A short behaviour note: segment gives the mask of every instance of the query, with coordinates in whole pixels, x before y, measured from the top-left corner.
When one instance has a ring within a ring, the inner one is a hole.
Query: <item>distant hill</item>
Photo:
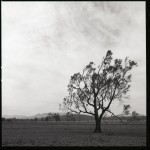
[[[49,114],[47,113],[40,113],[42,114],[39,113],[37,114],[32,116],[18,115],[3,115],[2,117],[6,118],[10,118],[23,119],[29,119],[40,118],[44,118]],[[66,114],[64,113],[60,113],[59,112],[60,116]],[[58,113],[56,112],[50,112],[53,113]]]
[[[6,118],[12,118],[23,119],[27,119],[29,117],[22,115],[4,115],[1,117]]]
[[[30,119],[39,118],[37,119],[43,118],[45,121],[46,116],[48,116],[48,113],[44,113],[40,114],[40,113],[32,116],[16,115],[3,115],[2,117],[6,118],[10,118],[23,119]],[[94,117],[89,115],[83,114],[73,114],[73,118],[74,117],[76,121],[94,121]],[[67,115],[64,113],[60,113],[59,112],[61,121],[66,121],[67,119]],[[114,117],[112,117],[108,116],[110,117],[106,117],[103,119],[108,120],[118,120],[118,118]],[[137,119],[140,120],[146,120],[146,116],[138,116]],[[129,117],[124,117],[124,119],[129,119]],[[49,120],[54,120],[53,118]]]
[[[43,113],[41,114],[39,113],[33,116],[30,116],[29,119],[40,118],[44,118],[49,115],[47,114],[49,113]],[[59,113],[60,115],[61,116],[65,114],[66,113]],[[56,112],[48,112],[51,113],[58,113]]]
[[[39,118],[45,118],[48,114],[49,113],[44,113],[40,114],[41,113],[35,115],[30,117],[30,119]]]
[[[29,119],[40,118],[44,118],[49,115],[47,114],[49,113],[41,113],[43,114],[38,113],[38,114],[31,116],[17,115],[3,115],[2,117],[6,118],[10,118],[23,119]],[[90,120],[88,121],[93,120],[94,120],[94,117],[93,116],[77,114],[73,114],[73,115],[75,119],[76,120],[81,121],[79,120],[85,121]],[[62,121],[66,121],[67,117],[65,114],[66,113],[58,113],[60,114],[60,118]]]

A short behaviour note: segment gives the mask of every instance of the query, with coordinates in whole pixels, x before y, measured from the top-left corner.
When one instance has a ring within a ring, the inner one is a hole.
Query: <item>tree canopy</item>
[[[92,62],[91,62],[83,69],[82,73],[75,73],[71,78],[69,83],[68,88],[69,95],[64,98],[62,106],[63,110],[67,110],[76,113],[84,113],[89,114],[94,116],[96,120],[100,121],[105,112],[113,113],[109,110],[110,106],[114,100],[118,100],[123,102],[126,97],[127,99],[127,92],[129,91],[131,79],[131,74],[127,73],[135,66],[137,66],[137,62],[130,60],[127,56],[123,62],[122,59],[115,59],[114,62],[112,57],[113,53],[109,50],[108,50],[105,57],[104,56],[101,64],[97,66]]]

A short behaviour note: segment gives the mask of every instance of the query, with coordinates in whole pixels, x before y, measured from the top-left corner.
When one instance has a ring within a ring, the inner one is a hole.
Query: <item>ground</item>
[[[94,123],[90,125],[89,123],[79,123],[81,124],[73,123],[64,123],[66,124],[61,123],[37,122],[22,123],[24,122],[14,124],[16,123],[10,124],[12,123],[7,123],[3,124],[2,133],[2,145],[5,146],[146,146],[146,128],[145,124],[119,125],[121,124],[108,124],[102,125],[102,128],[104,132],[100,134],[96,133],[93,133],[92,131],[94,127]]]

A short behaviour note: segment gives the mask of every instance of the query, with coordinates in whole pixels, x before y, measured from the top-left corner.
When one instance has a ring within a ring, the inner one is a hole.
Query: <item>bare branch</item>
[[[82,111],[82,110],[78,108],[79,111],[83,113],[91,114],[91,115],[95,116],[94,113],[90,112],[86,111],[88,110]]]
[[[72,112],[76,112],[74,113],[80,114],[81,112],[80,111],[78,112],[69,108],[67,109],[71,111]]]
[[[94,104],[90,103],[89,99],[90,101],[90,97],[88,100],[87,98],[87,102],[90,106],[94,106]]]
[[[123,119],[116,115],[112,112],[109,110],[105,110],[110,113],[117,118],[121,120],[122,123],[123,121]]]

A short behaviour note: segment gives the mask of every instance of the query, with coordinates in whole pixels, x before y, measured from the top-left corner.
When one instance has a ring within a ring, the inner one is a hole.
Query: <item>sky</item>
[[[109,2],[75,2],[2,2],[2,115],[34,115],[38,113],[59,112],[59,103],[63,103],[63,98],[68,95],[67,88],[70,78],[74,73],[81,72],[84,67],[90,62],[93,61],[96,65],[100,64],[107,51],[110,50],[113,52],[113,59],[118,58],[123,59],[127,56],[138,63],[138,66],[131,71],[132,75],[132,81],[128,100],[126,100],[124,104],[131,104],[131,111],[135,110],[140,114],[146,114],[146,37],[145,2],[117,2],[113,1]],[[110,108],[116,115],[122,111],[122,107],[120,103],[114,103]]]

